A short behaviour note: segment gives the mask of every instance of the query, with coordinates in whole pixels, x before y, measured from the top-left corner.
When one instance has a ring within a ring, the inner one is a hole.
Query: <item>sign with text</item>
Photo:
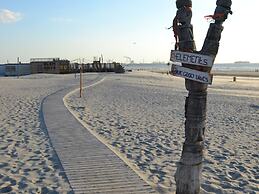
[[[208,73],[204,72],[202,72],[195,70],[191,69],[176,65],[172,65],[172,73],[174,76],[181,77],[191,80],[192,80],[203,83],[208,84],[212,84],[212,75]]]
[[[189,64],[201,66],[212,67],[214,59],[210,56],[198,54],[196,53],[192,53],[172,50],[171,52],[171,56],[170,60],[174,62],[177,62]]]

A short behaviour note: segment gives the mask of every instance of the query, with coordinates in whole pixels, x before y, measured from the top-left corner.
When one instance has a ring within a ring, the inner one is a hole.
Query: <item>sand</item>
[[[215,75],[220,76],[229,76],[244,77],[251,77],[258,78],[259,76],[259,71],[232,71],[234,72],[230,71],[213,71],[212,69],[212,73]]]
[[[112,145],[114,150],[124,156],[144,178],[148,182],[161,192],[168,193],[175,191],[174,175],[176,170],[176,164],[179,160],[184,139],[184,99],[187,94],[183,79],[161,74],[142,72],[134,72],[121,75],[107,75],[105,81],[93,87],[84,90],[83,98],[79,100],[77,91],[65,99],[78,118],[82,120],[90,130],[95,130],[107,144]],[[258,138],[259,128],[259,78],[238,78],[237,82],[233,82],[231,77],[225,77],[215,76],[213,85],[209,87],[206,136],[206,145],[202,187],[203,193],[259,193],[259,187],[258,175],[259,171]]]
[[[180,157],[184,135],[184,98],[187,94],[183,79],[161,74],[144,72],[134,72],[123,74],[106,74],[104,81],[93,87],[85,89],[82,100],[78,98],[78,93],[74,93],[65,99],[76,115],[85,123],[89,130],[93,130],[120,155],[124,157],[143,178],[161,192],[168,193],[175,191],[174,175],[176,168],[176,164]],[[79,81],[73,75],[41,75],[22,76],[18,79],[14,77],[0,77],[0,140],[0,193],[72,193],[72,190],[49,138],[41,114],[41,103],[45,97],[60,89],[72,86]],[[259,128],[259,78],[238,77],[237,82],[233,82],[231,77],[215,75],[213,85],[209,87],[208,104],[208,114],[206,133],[206,146],[202,187],[204,193],[258,193],[259,155],[258,156]],[[84,82],[93,81],[99,74],[85,74]]]
[[[0,77],[0,105],[1,109],[0,116],[0,187],[0,193],[73,193],[57,156],[52,146],[42,119],[41,110],[41,105],[43,98],[54,92],[63,88],[68,87],[79,81],[72,75],[50,75],[43,74],[39,75],[33,75],[20,77],[19,79],[15,77]],[[92,79],[97,76],[92,75]]]

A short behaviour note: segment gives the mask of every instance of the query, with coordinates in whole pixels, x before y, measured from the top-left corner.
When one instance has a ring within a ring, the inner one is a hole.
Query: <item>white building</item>
[[[0,76],[5,76],[5,65],[4,64],[0,64]]]
[[[18,76],[27,75],[31,74],[31,65],[28,63],[17,63],[19,64],[15,63],[17,64],[6,64],[5,67],[5,76]]]

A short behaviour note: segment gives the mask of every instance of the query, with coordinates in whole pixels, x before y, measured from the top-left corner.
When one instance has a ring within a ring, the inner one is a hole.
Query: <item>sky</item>
[[[90,63],[94,57],[98,57],[102,55],[105,61],[129,62],[129,58],[135,62],[168,62],[170,58],[170,52],[174,47],[174,41],[173,32],[166,28],[171,26],[176,11],[175,0],[0,0],[0,63],[12,62],[16,62],[18,56],[22,62],[28,62],[30,58],[55,57],[72,60],[80,59]],[[219,52],[216,58],[216,63],[227,63],[237,61],[242,61],[259,62],[259,51],[258,47],[259,39],[259,25],[256,21],[259,4],[259,0],[232,0],[233,4],[232,7],[233,13],[224,24],[224,29],[221,40]],[[194,38],[196,42],[197,50],[201,49],[205,37],[210,23],[203,16],[213,14],[216,4],[216,0],[193,0],[193,15],[192,22],[194,29]]]

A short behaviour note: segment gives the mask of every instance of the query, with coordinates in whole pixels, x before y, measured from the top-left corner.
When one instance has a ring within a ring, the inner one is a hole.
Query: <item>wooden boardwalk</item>
[[[157,193],[132,170],[116,155],[112,151],[99,141],[85,128],[77,121],[64,105],[63,98],[70,90],[66,89],[48,96],[43,103],[43,113],[44,119],[53,147],[57,153],[71,186],[75,193],[87,193],[92,194],[96,193],[105,194],[111,193],[126,194],[132,194]]]

